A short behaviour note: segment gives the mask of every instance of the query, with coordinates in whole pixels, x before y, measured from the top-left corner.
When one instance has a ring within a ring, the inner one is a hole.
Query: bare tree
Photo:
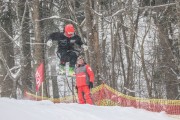
[[[44,42],[41,37],[41,31],[40,22],[38,21],[40,18],[40,13],[39,8],[40,4],[39,1],[35,0],[33,0],[32,5],[33,10],[32,13],[33,17],[34,29],[35,42],[38,43],[44,43]],[[34,65],[33,67],[35,72],[36,70],[36,68],[41,64],[39,63],[44,62],[44,55],[43,50],[44,52],[44,46],[41,44],[36,44],[38,45],[34,46],[34,51],[33,55],[34,61]]]
[[[21,26],[20,31],[21,31],[20,34],[21,32],[20,38],[19,36],[21,43],[20,41],[22,48],[21,47],[22,55],[21,64],[22,62],[24,66],[23,70],[23,73],[21,74],[22,86],[21,85],[22,91],[28,90],[32,90],[32,74],[31,61],[32,59],[31,54],[30,41],[30,18],[29,9],[27,1],[21,0],[18,3],[18,11],[19,25]]]
[[[1,32],[1,46],[2,54],[4,58],[4,59],[7,63],[8,67],[11,68],[13,67],[15,63],[14,60],[14,50],[11,48],[14,48],[14,44],[13,43],[6,34],[3,33],[5,32]],[[3,1],[5,2],[1,2],[1,6],[5,6],[1,8],[1,10],[3,14],[2,19],[1,17],[1,22],[0,27],[4,28],[4,29],[11,37],[13,34],[13,26],[12,19],[13,19],[12,15],[13,11],[12,9],[12,5],[11,1],[7,2]],[[13,91],[15,89],[12,89],[14,84],[12,80],[7,74],[7,70],[5,68],[4,71],[6,71],[6,75],[5,75],[3,80],[0,81],[2,81],[1,86],[1,96],[6,97],[12,97],[16,98],[16,96]]]
[[[91,9],[92,7],[93,2],[91,0],[87,0],[85,4],[85,10],[86,26],[87,37],[89,48],[89,55],[88,59],[89,59],[92,66],[93,71],[94,70],[96,78],[97,84],[100,84],[100,76],[99,78],[100,70],[100,58],[99,60],[100,56],[100,53],[99,48],[100,50],[99,44],[98,33],[97,29],[98,31],[97,21],[96,21],[93,19],[94,17]]]

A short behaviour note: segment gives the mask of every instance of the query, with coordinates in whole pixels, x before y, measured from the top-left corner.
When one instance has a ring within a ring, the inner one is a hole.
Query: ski
[[[74,77],[74,68],[70,67],[70,63],[68,62],[66,62],[65,65],[60,65],[58,71],[57,69],[57,74],[60,75],[64,75],[68,77]]]

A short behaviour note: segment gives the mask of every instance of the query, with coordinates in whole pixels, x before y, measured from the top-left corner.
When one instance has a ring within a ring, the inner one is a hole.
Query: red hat
[[[71,24],[67,24],[65,27],[65,35],[68,37],[72,37],[74,34],[75,30],[73,25]]]

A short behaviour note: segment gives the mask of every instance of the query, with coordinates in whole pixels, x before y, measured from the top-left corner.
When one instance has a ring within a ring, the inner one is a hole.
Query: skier
[[[77,35],[75,33],[75,29],[73,25],[72,24],[68,24],[64,27],[64,31],[63,33],[59,32],[55,32],[50,34],[48,38],[47,45],[47,46],[51,47],[53,41],[57,41],[58,43],[58,48],[57,55],[60,59],[60,69],[64,69],[65,64],[66,62],[70,62],[69,73],[69,74],[73,74],[74,73],[74,69],[76,62],[78,56],[82,48],[83,48],[85,52],[88,48],[81,40],[81,38]]]
[[[94,73],[89,65],[87,64],[86,63],[83,56],[79,56],[77,59],[77,63],[75,69],[76,82],[76,86],[78,94],[79,103],[82,104],[88,103],[89,104],[93,104],[93,103],[90,93],[90,89],[93,88],[94,78]]]

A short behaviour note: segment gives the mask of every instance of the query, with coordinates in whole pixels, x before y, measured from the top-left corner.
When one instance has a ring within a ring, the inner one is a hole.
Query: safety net
[[[93,99],[95,105],[102,106],[116,106],[131,107],[143,109],[145,109],[149,111],[158,112],[164,111],[165,112],[168,114],[175,115],[180,115],[180,100],[176,100],[158,99],[148,99],[135,97],[129,96],[117,91],[109,86],[105,84],[101,84],[101,85],[96,87],[91,90],[92,99]],[[25,93],[25,97],[26,99],[37,100],[49,100],[55,103],[74,103],[78,101],[77,97],[77,93],[73,94],[75,95],[59,98],[52,98],[37,96],[31,93],[27,92]]]

